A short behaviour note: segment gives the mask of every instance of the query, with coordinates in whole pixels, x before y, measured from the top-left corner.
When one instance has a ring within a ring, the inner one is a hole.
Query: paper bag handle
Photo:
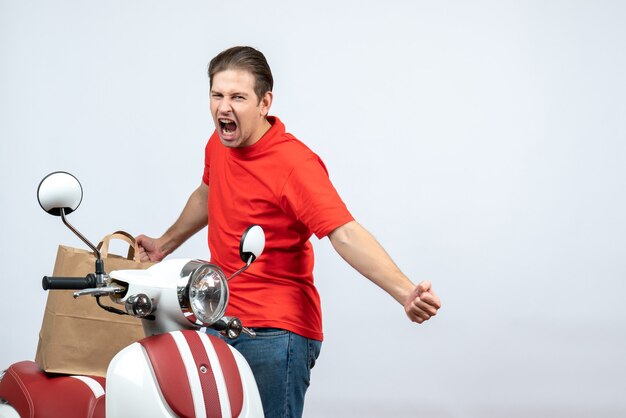
[[[139,251],[138,246],[134,237],[130,234],[124,231],[117,231],[113,233],[104,237],[97,246],[98,249],[101,253],[102,258],[106,258],[108,255],[109,244],[112,239],[116,239],[121,240],[129,244],[129,248],[127,258],[129,260],[139,261]]]

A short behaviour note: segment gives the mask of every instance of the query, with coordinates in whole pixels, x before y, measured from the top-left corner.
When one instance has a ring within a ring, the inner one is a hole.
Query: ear
[[[270,108],[273,100],[273,94],[270,90],[264,94],[259,103],[260,110],[261,116],[266,117],[269,113]]]

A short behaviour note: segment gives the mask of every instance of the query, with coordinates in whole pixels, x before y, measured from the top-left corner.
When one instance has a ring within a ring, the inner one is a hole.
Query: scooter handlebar
[[[44,276],[42,280],[42,286],[44,290],[74,290],[91,288],[96,287],[95,275],[88,275],[84,277],[62,277]]]

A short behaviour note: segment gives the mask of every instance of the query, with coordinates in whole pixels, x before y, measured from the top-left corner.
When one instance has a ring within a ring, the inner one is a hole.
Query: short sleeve
[[[315,154],[296,166],[287,178],[281,194],[281,205],[285,211],[289,213],[302,223],[320,239],[326,236],[335,229],[353,220],[352,216],[331,182],[324,164]]]

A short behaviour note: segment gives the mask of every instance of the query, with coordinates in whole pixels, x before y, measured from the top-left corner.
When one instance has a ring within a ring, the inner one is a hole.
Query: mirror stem
[[[232,279],[237,276],[248,268],[254,260],[254,255],[251,254],[246,263],[243,267],[236,272],[229,278],[228,277],[227,281],[233,280]]]
[[[67,221],[64,208],[61,208],[60,211],[62,220],[65,225],[77,236],[95,253],[97,258],[96,263],[96,275],[100,275],[104,274],[104,267],[101,258],[101,254],[99,250],[78,231]]]

